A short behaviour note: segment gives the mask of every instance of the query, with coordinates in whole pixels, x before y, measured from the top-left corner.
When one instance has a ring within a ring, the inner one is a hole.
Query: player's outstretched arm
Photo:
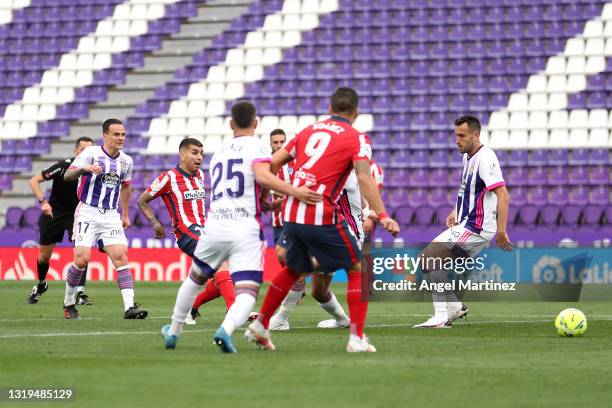
[[[279,169],[285,164],[290,162],[294,159],[285,148],[281,148],[273,154],[271,163],[270,164],[270,170],[274,175],[278,174]]]
[[[509,194],[505,186],[501,186],[494,189],[493,191],[497,197],[497,228],[496,241],[499,247],[500,247],[505,251],[511,251],[513,247],[513,243],[510,241],[506,231],[510,199]]]
[[[300,200],[309,204],[315,204],[322,200],[322,195],[304,186],[297,188],[281,180],[270,171],[270,163],[266,162],[257,162],[252,164],[256,182],[261,186],[284,194],[293,196]]]
[[[44,215],[48,216],[53,217],[52,208],[48,201],[45,198],[41,188],[39,184],[45,181],[41,173],[35,175],[30,179],[29,183],[30,187],[36,198],[39,203],[41,203],[41,210]]]
[[[156,217],[153,210],[149,204],[149,203],[157,197],[152,196],[145,190],[137,200],[138,206],[142,213],[147,219],[153,228],[155,233],[155,238],[160,239],[166,236],[165,230],[159,221]]]
[[[398,223],[387,215],[386,210],[375,181],[372,176],[369,163],[365,160],[356,160],[353,164],[358,180],[361,193],[370,206],[371,209],[375,211],[379,218],[379,221],[383,228],[393,235],[396,236],[400,231]]]
[[[131,184],[129,182],[125,182],[121,184],[120,191],[120,200],[122,208],[122,223],[124,230],[128,229],[131,224],[129,217],[129,206],[132,190]]]

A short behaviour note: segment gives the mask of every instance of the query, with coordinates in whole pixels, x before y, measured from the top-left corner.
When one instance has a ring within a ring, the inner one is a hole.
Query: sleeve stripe
[[[502,186],[504,186],[506,185],[505,181],[502,181],[491,185],[487,187],[486,188],[487,191],[490,191]]]

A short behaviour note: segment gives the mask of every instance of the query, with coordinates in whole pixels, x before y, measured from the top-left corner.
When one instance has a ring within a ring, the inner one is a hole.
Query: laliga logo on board
[[[565,271],[561,262],[558,258],[546,255],[539,259],[537,263],[533,266],[532,273],[533,283],[562,283],[565,279]]]

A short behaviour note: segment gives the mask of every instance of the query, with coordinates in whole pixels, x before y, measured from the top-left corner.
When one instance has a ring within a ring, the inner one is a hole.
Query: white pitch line
[[[530,318],[545,318],[554,319],[556,314],[530,314],[526,315],[512,314],[480,314],[479,312],[478,317],[507,318],[515,317]],[[39,318],[17,319],[0,319],[0,322],[25,322],[30,321],[34,322],[47,321],[64,321],[62,316],[55,318]],[[371,318],[382,317],[430,317],[432,314],[378,314],[374,315],[367,315]],[[589,315],[588,320],[612,320],[612,315]],[[84,317],[84,320],[125,320],[124,318],[118,317],[109,317],[105,318],[95,317]],[[147,317],[147,320],[171,320],[171,315],[167,316],[157,316]],[[299,316],[299,310],[297,313]],[[304,317],[301,314],[300,317]]]
[[[60,337],[83,336],[97,336],[120,335],[139,335],[160,334],[160,330],[156,331],[135,331],[123,332],[119,331],[109,332],[97,332],[75,333],[49,333],[27,334],[16,334],[0,335],[0,339],[22,338],[33,337]],[[538,323],[551,322],[550,318],[545,320],[510,320],[472,321],[468,321],[460,325],[488,324],[503,323]],[[416,323],[394,323],[392,324],[379,324],[367,325],[368,328],[404,327],[411,327]],[[216,331],[216,329],[201,329],[189,330],[188,328],[187,333],[212,333]],[[316,328],[313,326],[298,326],[291,329],[309,329]],[[239,329],[236,331],[244,331],[244,329]],[[612,319],[603,319],[606,320],[612,320]]]

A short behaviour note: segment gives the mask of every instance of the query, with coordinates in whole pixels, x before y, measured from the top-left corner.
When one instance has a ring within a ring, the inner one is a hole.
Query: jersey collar
[[[181,166],[177,164],[176,167],[177,171],[179,171],[183,176],[188,177],[195,177],[197,173],[192,175],[191,175],[183,170],[183,169],[179,167]]]
[[[105,150],[103,145],[102,144],[101,149],[109,158],[113,159],[117,159],[120,155],[120,151],[118,151],[117,155],[114,157],[112,156]]]
[[[341,122],[344,122],[348,124],[351,124],[351,122],[347,119],[343,117],[335,115],[333,115],[328,119]]]
[[[473,155],[471,156],[468,155],[468,160],[469,160],[475,156],[482,148],[483,146],[484,148],[484,144],[481,144],[481,145]]]

